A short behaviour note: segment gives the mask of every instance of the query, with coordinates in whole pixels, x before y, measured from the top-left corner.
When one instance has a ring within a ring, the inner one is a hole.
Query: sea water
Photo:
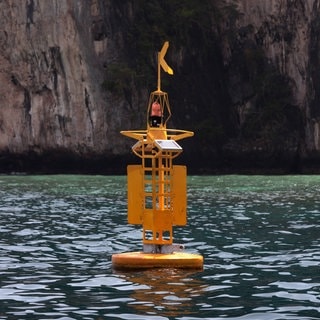
[[[71,175],[27,176],[0,176],[0,319],[147,319],[155,320],[174,319],[185,320],[208,319],[270,320],[283,319],[320,319],[320,313],[320,176],[245,176],[237,175],[215,176],[189,176],[188,181],[188,225],[174,229],[175,243],[184,243],[186,252],[203,254],[205,268],[201,271],[189,271],[174,269],[159,269],[131,272],[120,272],[112,270],[111,255],[115,253],[141,250],[141,226],[128,225],[126,217],[126,176],[91,176]]]

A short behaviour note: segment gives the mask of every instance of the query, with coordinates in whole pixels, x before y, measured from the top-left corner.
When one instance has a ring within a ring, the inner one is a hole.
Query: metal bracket
[[[174,252],[180,252],[184,250],[184,245],[182,244],[161,245],[150,244],[144,244],[143,247],[143,252],[146,253],[155,253],[170,254]]]

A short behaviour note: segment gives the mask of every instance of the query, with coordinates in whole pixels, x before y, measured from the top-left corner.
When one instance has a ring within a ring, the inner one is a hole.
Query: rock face
[[[268,127],[262,139],[247,139],[243,146],[238,153],[246,154],[245,150],[249,148],[251,152],[258,153],[264,150],[263,161],[271,161],[273,166],[281,158],[286,161],[287,165],[295,167],[313,160],[319,157],[319,75],[319,38],[320,0],[305,1],[263,0],[236,1],[238,14],[235,24],[235,39],[228,41],[223,40],[223,61],[229,68],[230,79],[229,86],[234,92],[231,96],[232,103],[237,111],[240,127],[256,112],[255,119],[263,119],[260,127]],[[251,63],[249,68],[239,76],[239,72],[232,64],[237,61],[236,55],[251,56]],[[262,89],[270,87],[266,91],[269,98],[268,103],[264,103]],[[287,86],[289,92],[278,88]],[[261,52],[263,59],[257,58]],[[259,70],[264,74],[264,78],[259,74]],[[273,115],[265,115],[272,110]],[[287,120],[278,120],[281,116]],[[272,101],[273,93],[276,101]],[[232,148],[234,152],[239,146]],[[283,80],[276,84],[279,78]]]
[[[111,107],[101,89],[101,84],[103,80],[101,66],[98,62],[100,53],[106,50],[106,44],[100,46],[103,37],[97,41],[93,38],[92,26],[98,15],[96,3],[89,1],[30,0],[26,1],[0,1],[0,58],[1,64],[0,69],[0,126],[1,130],[0,139],[0,152],[6,151],[10,153],[23,153],[31,151],[41,153],[45,151],[66,150],[81,154],[104,152],[111,149],[110,144],[112,124],[108,118]]]
[[[293,103],[301,109],[305,118],[305,146],[308,151],[319,151],[319,119],[318,115],[319,103],[319,62],[318,54],[319,50],[319,34],[320,0],[298,1],[284,1],[272,0],[268,1],[260,0],[245,0],[236,2],[241,15],[237,23],[239,33],[249,26],[252,27],[249,35],[256,44],[260,45],[267,58],[274,65],[275,65],[280,73],[290,78],[293,83]]]
[[[169,39],[173,45],[169,58],[176,73],[174,83],[169,86],[170,99],[175,103],[183,101],[175,110],[184,116],[174,118],[178,127],[196,131],[195,142],[189,146],[193,149],[201,144],[201,152],[195,157],[189,151],[189,161],[198,162],[201,155],[208,160],[202,165],[209,167],[228,160],[226,166],[249,154],[253,157],[253,166],[257,154],[265,162],[273,155],[273,161],[277,161],[278,154],[286,155],[294,161],[306,161],[313,158],[320,159],[320,63],[319,59],[320,41],[320,0],[248,0],[228,1],[223,5],[220,0],[204,2],[203,10],[195,10],[188,1],[181,7],[178,1],[124,1],[88,0],[2,0],[0,5],[0,170],[37,170],[33,167],[25,165],[28,161],[36,166],[45,163],[42,171],[48,171],[48,166],[54,165],[58,154],[64,167],[65,160],[76,159],[90,162],[94,159],[117,161],[117,157],[128,154],[129,141],[119,135],[120,130],[145,128],[145,109],[149,91],[155,90],[155,84],[145,80],[146,73],[156,73],[154,50],[160,49],[163,40]],[[178,25],[174,17],[171,25],[156,25],[156,15],[163,10],[164,17],[169,6],[172,13],[184,18],[184,24]],[[148,41],[154,45],[143,59],[145,64],[152,66],[145,72],[135,53],[148,46]],[[264,86],[276,83],[277,92],[271,102],[267,99],[274,91],[264,91]],[[208,3],[221,10],[220,15],[205,9]],[[204,24],[211,19],[212,25],[208,28]],[[141,74],[132,72],[136,66]]]

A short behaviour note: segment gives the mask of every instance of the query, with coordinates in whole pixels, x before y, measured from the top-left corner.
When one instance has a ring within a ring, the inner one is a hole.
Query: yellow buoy
[[[141,165],[131,165],[127,166],[128,184],[128,223],[142,225],[143,252],[120,253],[112,255],[112,264],[115,269],[122,269],[126,270],[135,269],[168,267],[192,269],[199,269],[203,267],[203,259],[201,255],[182,252],[183,245],[173,244],[173,226],[183,226],[187,224],[186,167],[179,165],[173,165],[173,159],[182,153],[182,148],[176,141],[193,136],[193,132],[179,129],[168,129],[166,125],[171,115],[171,111],[167,93],[161,90],[160,71],[162,67],[169,75],[174,73],[163,58],[170,43],[166,42],[158,54],[158,81],[157,90],[150,94],[147,111],[147,130],[121,131],[123,135],[137,140],[132,149],[133,153],[141,159]]]

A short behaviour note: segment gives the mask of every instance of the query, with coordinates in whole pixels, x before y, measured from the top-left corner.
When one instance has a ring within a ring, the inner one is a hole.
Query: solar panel
[[[182,151],[182,148],[176,141],[172,140],[161,140],[157,139],[156,141],[155,139],[155,143],[158,148],[163,151]]]

